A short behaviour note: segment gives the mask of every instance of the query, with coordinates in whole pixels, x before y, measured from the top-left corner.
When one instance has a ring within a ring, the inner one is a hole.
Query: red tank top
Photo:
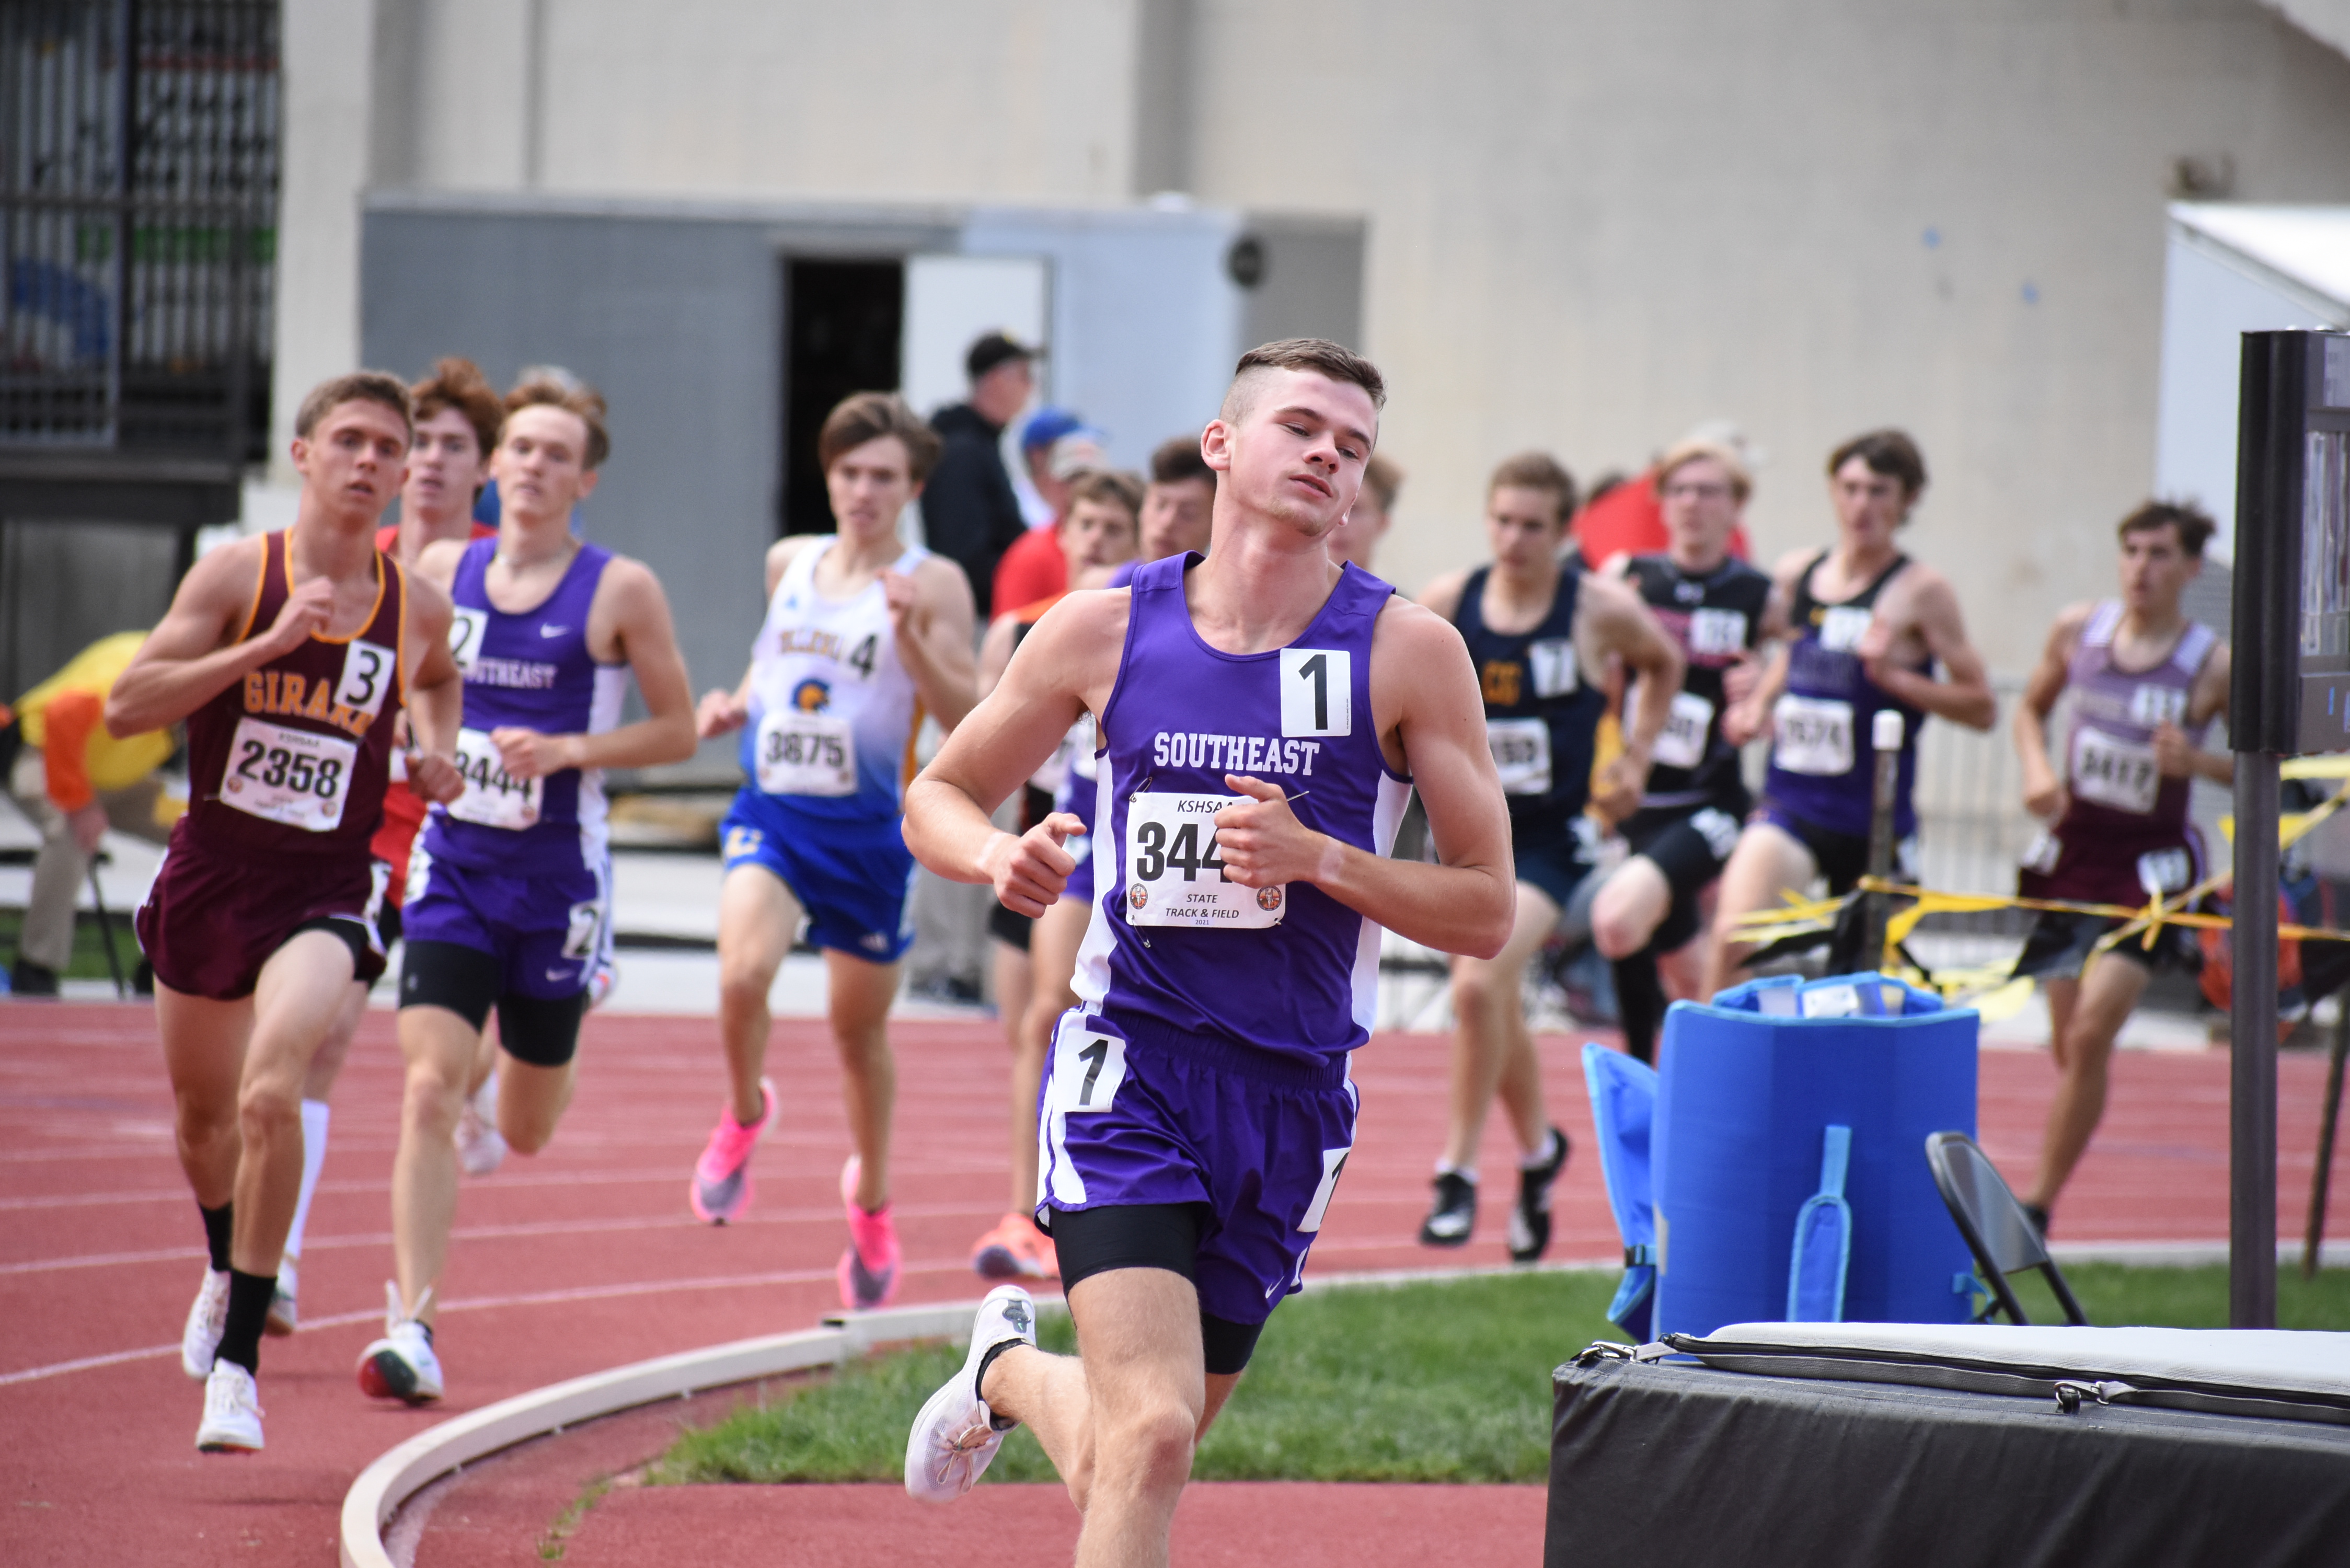
[[[379,593],[373,613],[356,635],[337,639],[315,634],[294,650],[249,671],[189,717],[190,832],[207,847],[244,853],[363,856],[381,815],[395,720],[403,701],[400,673],[406,581],[397,563],[379,551],[375,556]],[[266,534],[259,584],[240,642],[272,625],[289,595],[286,533]]]

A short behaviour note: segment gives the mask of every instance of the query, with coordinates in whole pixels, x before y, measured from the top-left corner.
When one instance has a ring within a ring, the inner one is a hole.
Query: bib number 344
[[[1286,908],[1286,887],[1253,888],[1225,881],[1215,842],[1214,814],[1242,798],[1218,794],[1146,792],[1133,795],[1127,805],[1125,904],[1128,922],[1137,926],[1180,926],[1205,929],[1261,929],[1279,923]]]

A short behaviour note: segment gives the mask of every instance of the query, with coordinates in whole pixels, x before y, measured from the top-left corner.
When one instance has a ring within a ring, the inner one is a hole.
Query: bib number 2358
[[[1223,863],[1216,853],[1214,814],[1242,798],[1218,794],[1144,792],[1128,801],[1126,832],[1126,915],[1130,925],[1258,929],[1279,922],[1285,909],[1285,887],[1251,888],[1223,880]]]

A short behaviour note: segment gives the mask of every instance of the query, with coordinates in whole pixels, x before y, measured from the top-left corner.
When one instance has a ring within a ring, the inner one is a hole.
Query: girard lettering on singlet
[[[335,701],[335,682],[323,679],[313,680],[298,673],[265,669],[247,672],[243,681],[243,708],[249,714],[300,717],[332,725],[356,737],[364,738],[376,715],[365,710]]]
[[[1310,776],[1321,742],[1254,735],[1234,735],[1161,731],[1154,735],[1153,766],[1201,768],[1246,774],[1281,774]]]

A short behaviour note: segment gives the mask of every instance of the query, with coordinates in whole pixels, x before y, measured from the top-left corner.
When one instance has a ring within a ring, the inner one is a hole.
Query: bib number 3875
[[[1216,846],[1213,815],[1243,798],[1218,794],[1146,792],[1132,796],[1127,805],[1125,905],[1128,922],[1137,926],[1180,926],[1207,929],[1260,929],[1279,923],[1285,908],[1285,887],[1251,888],[1225,881]]]
[[[847,720],[828,714],[789,710],[770,712],[763,719],[756,739],[756,774],[760,789],[765,794],[835,797],[856,794],[858,771],[854,735]]]

